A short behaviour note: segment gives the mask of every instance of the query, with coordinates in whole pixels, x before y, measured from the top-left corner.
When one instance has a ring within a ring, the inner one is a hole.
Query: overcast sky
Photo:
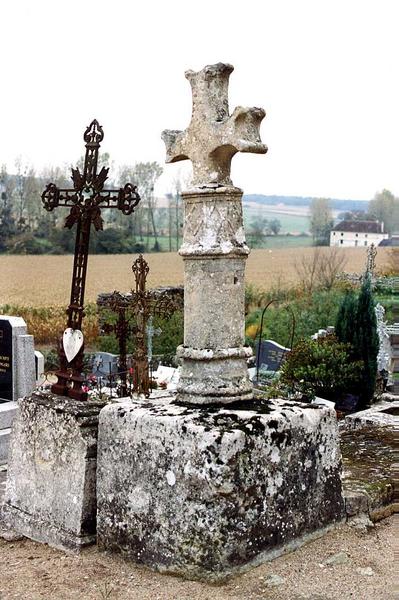
[[[191,89],[183,73],[188,69],[198,70],[207,64],[230,61],[235,67],[230,79],[230,111],[237,105],[264,107],[267,114],[261,128],[262,139],[270,147],[267,155],[239,154],[232,160],[232,181],[247,193],[322,196],[339,198],[368,199],[385,186],[399,196],[399,83],[398,0],[195,0],[111,0],[2,0],[0,4],[1,99],[0,124],[0,164],[6,162],[12,172],[17,154],[36,167],[75,162],[83,152],[82,130],[96,117],[106,132],[102,148],[119,164],[149,161],[164,162],[164,145],[159,136],[164,128],[186,129],[191,113]],[[158,194],[168,191],[185,164],[166,165],[157,189]]]

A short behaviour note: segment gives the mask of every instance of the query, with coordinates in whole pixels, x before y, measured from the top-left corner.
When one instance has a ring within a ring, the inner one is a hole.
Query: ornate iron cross
[[[94,119],[84,132],[86,149],[83,172],[72,168],[72,179],[74,187],[70,189],[60,189],[54,183],[49,183],[42,195],[43,204],[46,210],[51,211],[58,207],[67,207],[71,209],[64,226],[70,229],[76,224],[77,226],[73,270],[70,302],[67,312],[67,329],[73,332],[81,330],[84,313],[84,299],[91,227],[92,222],[97,231],[103,229],[103,220],[101,216],[101,208],[116,208],[126,215],[132,214],[140,199],[136,186],[128,183],[121,189],[104,190],[104,184],[108,177],[108,168],[104,167],[97,173],[99,149],[104,136],[103,129]],[[83,356],[83,344],[75,356],[67,357],[61,340],[59,347],[60,370],[56,374],[59,381],[52,386],[52,392],[85,401],[88,395],[81,389],[84,380],[81,375]]]
[[[118,315],[118,319],[115,325],[106,326],[102,328],[108,332],[114,332],[119,342],[119,358],[121,385],[121,395],[127,395],[128,388],[126,375],[127,371],[127,336],[132,335],[134,343],[134,353],[132,357],[133,373],[131,391],[149,396],[151,388],[149,359],[148,350],[148,326],[152,324],[152,317],[156,315],[163,317],[170,315],[176,310],[183,308],[182,298],[175,299],[168,295],[167,290],[159,292],[146,289],[146,283],[149,270],[149,265],[141,254],[133,263],[132,268],[135,280],[135,288],[130,294],[126,295],[116,291],[111,294],[100,294],[97,303],[100,308],[108,308]],[[155,330],[152,326],[152,335]],[[133,315],[134,325],[131,319]]]

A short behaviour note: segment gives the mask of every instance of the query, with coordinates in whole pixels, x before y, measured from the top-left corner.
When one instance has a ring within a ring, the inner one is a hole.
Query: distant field
[[[289,211],[285,212],[279,212],[276,206],[272,210],[266,206],[258,205],[244,206],[244,219],[247,235],[249,234],[251,222],[259,217],[265,218],[269,220],[276,219],[280,221],[282,227],[279,233],[300,233],[309,231],[309,217],[305,215],[289,214]]]
[[[271,235],[264,238],[261,248],[259,246],[255,247],[259,249],[275,249],[308,247],[311,246],[313,241],[311,236],[289,235],[276,235],[278,236]],[[250,236],[247,235],[247,243],[251,248],[251,243]]]
[[[0,306],[8,303],[34,307],[49,306],[66,306],[69,302],[72,265],[72,255],[64,256],[0,256]],[[278,281],[293,285],[299,280],[295,268],[295,261],[312,255],[312,248],[287,248],[283,249],[267,249],[253,250],[248,260],[246,272],[246,281],[266,289],[273,287]],[[126,291],[134,285],[131,266],[135,256],[129,255],[92,255],[89,259],[86,302],[95,302],[99,292],[110,292],[115,290]],[[149,286],[178,285],[183,283],[183,262],[177,253],[158,253],[145,255],[150,267]],[[341,249],[348,258],[346,272],[361,272],[365,267],[366,251],[362,248]],[[380,248],[377,255],[377,267],[382,268],[387,261],[387,249]],[[330,248],[324,248],[323,252],[330,252]]]

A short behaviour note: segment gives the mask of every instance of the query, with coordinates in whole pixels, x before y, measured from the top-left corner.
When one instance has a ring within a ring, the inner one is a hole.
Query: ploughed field
[[[55,306],[65,306],[69,303],[72,267],[73,259],[71,255],[54,256],[44,255],[37,256],[27,255],[0,255],[0,306],[7,304],[36,307]],[[277,287],[295,285],[300,283],[295,264],[307,258],[311,259],[313,248],[288,248],[284,249],[260,249],[252,250],[247,263],[246,274],[246,282],[266,290]],[[89,260],[85,302],[95,302],[98,292],[127,291],[133,287],[133,276],[131,268],[135,255],[90,255]],[[183,284],[183,261],[177,253],[156,253],[145,255],[150,267],[148,282],[149,287]],[[339,249],[347,258],[345,272],[361,273],[364,269],[366,260],[366,248]],[[387,248],[379,248],[376,261],[378,270],[383,269],[388,262]],[[328,247],[321,249],[323,253],[329,253],[333,250]]]

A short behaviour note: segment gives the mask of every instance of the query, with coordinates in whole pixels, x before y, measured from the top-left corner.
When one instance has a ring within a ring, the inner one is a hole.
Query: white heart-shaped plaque
[[[68,328],[64,331],[63,338],[63,345],[64,351],[69,364],[76,356],[80,350],[83,344],[83,340],[84,340],[82,331],[78,330],[73,330],[72,328]]]

